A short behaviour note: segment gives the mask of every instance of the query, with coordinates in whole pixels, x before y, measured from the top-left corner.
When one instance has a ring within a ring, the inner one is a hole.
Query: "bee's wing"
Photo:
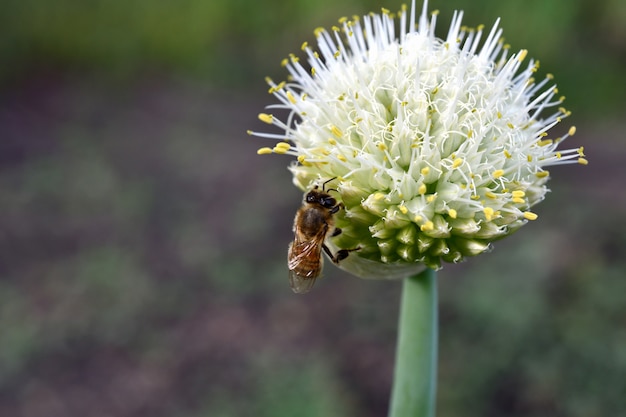
[[[301,276],[290,270],[289,275],[290,286],[293,292],[299,294],[303,294],[309,292],[313,286],[316,280],[316,277],[305,277]]]
[[[320,274],[323,263],[323,259],[321,255],[321,250],[325,233],[320,233],[310,240],[302,240],[298,239],[299,234],[296,230],[296,238],[293,243],[289,245],[288,257],[289,279],[292,290],[296,293],[306,293],[312,288],[316,279]]]

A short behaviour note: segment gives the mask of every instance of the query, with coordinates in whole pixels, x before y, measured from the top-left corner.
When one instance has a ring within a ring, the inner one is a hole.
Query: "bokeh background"
[[[285,78],[279,60],[313,39],[312,28],[335,25],[337,17],[400,7],[400,1],[337,0],[176,0],[3,0],[0,13],[0,416],[30,417],[81,416],[109,417],[386,416],[393,364],[400,283],[361,281],[329,266],[312,293],[296,297],[288,287],[285,261],[293,217],[302,196],[291,184],[287,157],[255,155],[268,142],[245,135],[246,129],[265,129],[255,117],[272,102],[262,77]],[[535,210],[541,217],[497,245],[493,252],[440,271],[441,325],[438,416],[626,416],[626,311],[625,142],[626,3],[621,0],[432,0],[430,9],[440,9],[439,34],[445,33],[454,8],[463,8],[467,25],[490,24],[499,16],[513,50],[524,48],[542,63],[540,73],[552,72],[573,116],[563,126],[577,125],[578,133],[568,140],[570,147],[584,146],[590,165],[552,168],[551,193]]]

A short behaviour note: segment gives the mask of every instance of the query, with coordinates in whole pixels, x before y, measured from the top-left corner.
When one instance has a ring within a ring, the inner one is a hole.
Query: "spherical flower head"
[[[281,103],[268,108],[287,109],[284,121],[267,112],[260,115],[260,119],[281,129],[281,134],[249,133],[283,140],[271,148],[260,148],[259,153],[289,154],[298,158],[290,167],[295,185],[304,191],[327,180],[345,207],[334,216],[343,233],[327,239],[326,244],[334,250],[358,248],[339,266],[359,276],[403,277],[425,266],[436,269],[444,262],[457,262],[488,250],[492,241],[505,237],[538,216],[529,209],[545,197],[549,175],[546,166],[568,163],[587,164],[581,148],[558,151],[556,147],[576,130],[572,126],[565,135],[550,139],[548,131],[568,115],[550,75],[538,82],[533,78],[539,64],[532,60],[523,66],[527,53],[524,49],[512,55],[503,43],[497,21],[487,35],[482,26],[472,30],[461,26],[462,12],[455,12],[446,39],[434,37],[437,12],[428,16],[426,2],[416,26],[414,1],[409,14],[404,7],[396,17],[387,11],[349,20],[344,18],[330,31],[316,29],[317,51],[305,44],[301,47],[308,59],[308,70],[294,54],[283,62],[290,75],[288,82],[275,83],[269,79],[270,91]]]

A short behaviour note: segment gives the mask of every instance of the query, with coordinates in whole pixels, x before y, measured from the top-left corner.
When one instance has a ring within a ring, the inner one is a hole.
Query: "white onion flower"
[[[557,150],[562,141],[576,132],[574,126],[563,136],[551,138],[548,131],[568,115],[550,75],[538,82],[534,77],[539,62],[531,60],[525,65],[526,49],[510,55],[497,22],[487,34],[481,26],[473,30],[461,26],[463,12],[455,12],[446,39],[434,36],[437,13],[427,14],[427,0],[416,26],[414,0],[409,14],[404,6],[397,17],[387,11],[350,20],[342,18],[339,27],[316,29],[317,51],[305,43],[302,47],[309,64],[306,68],[294,54],[283,62],[289,73],[289,81],[276,83],[268,79],[271,94],[281,103],[267,108],[288,111],[283,120],[267,112],[259,115],[261,120],[282,130],[278,133],[248,132],[253,135],[281,140],[273,147],[260,148],[259,154],[274,153],[292,155],[298,159],[290,167],[296,185],[303,191],[332,178],[331,186],[346,209],[336,214],[336,223],[344,232],[327,240],[329,247],[348,249],[360,247],[339,266],[359,276],[403,277],[426,266],[437,270],[443,262],[457,262],[488,250],[492,241],[506,236],[537,216],[529,209],[542,200],[547,192],[548,166],[570,163],[587,164],[582,148]]]

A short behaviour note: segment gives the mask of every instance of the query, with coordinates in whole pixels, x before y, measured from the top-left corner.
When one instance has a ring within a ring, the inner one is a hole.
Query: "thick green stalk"
[[[389,417],[434,417],[435,413],[437,362],[438,324],[438,311],[436,273],[430,268],[417,275],[404,280],[400,310],[396,359]]]

